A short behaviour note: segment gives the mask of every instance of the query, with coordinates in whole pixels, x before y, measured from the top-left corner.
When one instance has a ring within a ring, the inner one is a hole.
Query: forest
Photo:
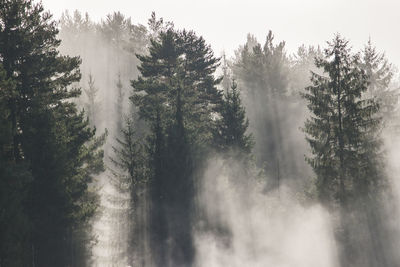
[[[397,69],[367,35],[363,49],[356,50],[345,36],[335,32],[324,44],[298,47],[297,53],[288,53],[285,41],[276,40],[272,31],[265,31],[265,42],[260,42],[249,32],[246,41],[235,50],[232,56],[215,54],[207,40],[192,30],[177,27],[154,12],[144,24],[135,24],[130,17],[120,12],[112,12],[100,21],[95,21],[86,13],[66,11],[57,20],[39,0],[0,0],[0,267],[137,267],[252,267],[265,266],[290,267],[400,267],[400,192],[398,154],[400,143],[399,81]]]

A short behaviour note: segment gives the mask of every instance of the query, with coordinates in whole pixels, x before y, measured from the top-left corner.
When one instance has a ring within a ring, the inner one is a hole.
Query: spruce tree
[[[143,225],[144,218],[143,209],[140,205],[146,202],[141,198],[145,197],[145,187],[149,177],[149,173],[148,162],[146,157],[144,141],[136,134],[133,118],[127,118],[124,125],[120,130],[120,137],[116,137],[116,144],[113,148],[114,156],[110,158],[114,166],[112,172],[115,180],[114,184],[121,193],[127,193],[130,197],[130,203],[128,213],[128,219],[127,232],[123,232],[128,235],[128,243],[129,261],[132,262],[133,258],[144,257],[144,255],[134,255],[134,253],[140,251],[143,246],[140,242],[144,240],[146,225]]]
[[[197,37],[193,31],[178,31],[170,27],[165,30],[161,29],[157,38],[151,40],[149,55],[137,55],[141,63],[139,68],[141,75],[132,83],[135,93],[132,97],[133,102],[139,109],[139,115],[150,125],[149,145],[150,149],[149,153],[150,165],[153,171],[150,180],[150,193],[152,201],[152,207],[150,219],[151,228],[153,253],[157,255],[156,264],[161,267],[165,264],[167,257],[171,257],[173,265],[189,265],[193,262],[194,254],[193,242],[191,238],[191,213],[195,183],[194,176],[196,168],[195,161],[199,164],[204,156],[205,147],[211,143],[215,126],[212,113],[218,112],[222,98],[216,86],[221,80],[214,78],[213,74],[218,64],[218,59],[214,57],[213,53],[202,37]],[[167,239],[174,244],[167,246]]]
[[[117,146],[113,146],[113,150],[116,156],[110,159],[120,172],[116,171],[115,170],[115,174],[120,178],[121,188],[127,188],[132,195],[135,191],[134,188],[144,182],[147,178],[146,162],[144,158],[144,147],[140,140],[137,136],[135,130],[133,120],[129,118],[125,122],[125,126],[121,130],[121,138],[116,138]]]
[[[89,256],[77,251],[78,248],[87,248],[82,243],[81,232],[87,233],[88,221],[95,211],[97,204],[96,192],[89,188],[94,174],[103,170],[103,153],[100,149],[104,141],[104,137],[94,138],[95,132],[89,126],[84,113],[80,113],[70,99],[78,96],[81,91],[77,88],[70,88],[71,84],[79,81],[80,77],[79,67],[80,61],[77,57],[60,56],[57,48],[61,42],[56,38],[58,31],[50,13],[44,12],[41,3],[36,4],[32,1],[14,0],[1,1],[0,16],[0,62],[4,67],[7,80],[12,80],[14,85],[13,93],[7,96],[8,121],[10,126],[10,145],[13,156],[7,165],[25,164],[32,177],[31,181],[20,190],[26,194],[24,201],[24,213],[28,219],[28,234],[24,237],[29,246],[24,252],[29,260],[23,263],[24,266],[64,266],[73,265],[86,260],[77,258]],[[27,230],[21,228],[21,233]]]
[[[99,104],[97,100],[97,94],[99,90],[99,89],[95,87],[95,81],[92,75],[93,74],[89,74],[88,87],[87,89],[84,88],[83,90],[86,96],[87,100],[88,101],[84,104],[87,115],[88,116],[91,127],[95,127],[99,123],[98,118],[100,109],[99,108]]]
[[[253,145],[252,136],[251,134],[246,134],[248,128],[249,122],[246,117],[245,110],[241,103],[240,94],[236,82],[232,80],[230,89],[225,92],[220,112],[221,116],[221,119],[218,125],[217,139],[219,140],[221,149],[223,152],[234,151],[239,152],[239,157],[250,154]]]
[[[338,200],[341,205],[345,204],[351,190],[355,190],[357,186],[362,186],[363,190],[370,190],[379,181],[373,180],[372,176],[366,175],[367,171],[360,175],[361,168],[367,168],[371,165],[365,160],[372,160],[379,150],[379,140],[374,134],[381,121],[373,115],[378,111],[378,105],[372,99],[362,99],[361,95],[366,92],[368,83],[366,74],[357,66],[359,59],[358,55],[351,56],[347,41],[337,35],[333,41],[329,43],[329,48],[324,51],[325,58],[316,58],[316,66],[322,68],[327,76],[312,74],[312,86],[306,88],[307,92],[304,96],[308,102],[308,108],[314,115],[306,121],[305,128],[307,139],[312,149],[313,157],[308,159],[318,178],[317,182],[321,199],[326,200]]]
[[[378,111],[378,104],[372,99],[367,99],[362,96],[367,92],[368,77],[359,66],[359,54],[352,55],[347,41],[337,34],[324,52],[324,58],[316,58],[316,66],[324,70],[322,75],[312,73],[312,85],[306,88],[304,96],[308,103],[308,107],[312,114],[305,124],[304,130],[307,135],[307,140],[311,148],[312,156],[307,159],[316,174],[316,185],[318,196],[323,203],[334,210],[339,210],[340,218],[340,224],[337,229],[337,237],[342,248],[340,254],[342,266],[348,266],[354,264],[371,264],[371,266],[379,262],[385,266],[380,246],[376,245],[379,237],[376,230],[378,202],[379,195],[386,183],[384,174],[382,170],[382,160],[379,135],[380,119],[376,115]],[[367,247],[357,229],[362,229],[367,228],[371,235],[372,248]],[[374,254],[376,258],[369,256]]]
[[[375,98],[375,100],[379,105],[379,115],[387,126],[393,126],[394,121],[394,112],[398,99],[398,90],[389,87],[394,74],[394,70],[392,64],[390,64],[384,53],[379,53],[372,43],[370,38],[362,51],[361,50],[360,66],[365,72],[368,77],[368,89],[365,95],[366,98]]]

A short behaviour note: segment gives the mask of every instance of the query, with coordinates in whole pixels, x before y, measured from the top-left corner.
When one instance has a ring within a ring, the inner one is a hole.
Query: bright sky
[[[330,40],[335,32],[339,32],[351,41],[352,46],[356,49],[360,48],[367,42],[369,35],[379,51],[385,51],[389,60],[400,67],[400,0],[42,0],[45,8],[50,10],[57,19],[66,8],[71,11],[77,9],[83,12],[88,12],[91,18],[98,21],[114,11],[120,11],[127,16],[131,17],[134,23],[146,24],[151,12],[155,11],[158,17],[173,21],[178,28],[193,29],[210,43],[217,54],[225,50],[228,55],[233,55],[233,51],[240,45],[245,42],[247,33],[252,33],[258,38],[260,42],[264,42],[269,29],[273,31],[276,41],[285,40],[288,53],[295,52],[300,44],[325,46],[325,41]]]

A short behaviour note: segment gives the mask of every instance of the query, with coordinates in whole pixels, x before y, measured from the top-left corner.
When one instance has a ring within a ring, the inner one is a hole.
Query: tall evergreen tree
[[[117,93],[117,100],[115,103],[115,110],[117,118],[116,121],[116,125],[115,132],[118,133],[123,132],[123,122],[124,118],[123,109],[123,105],[124,97],[125,93],[123,89],[123,85],[121,80],[120,73],[118,76],[118,79],[116,83]],[[130,128],[129,124],[132,122],[128,122],[128,128],[129,126]]]
[[[341,222],[338,232],[338,239],[342,244],[341,258],[343,266],[365,266],[369,264],[374,267],[379,262],[385,266],[380,247],[376,245],[377,238],[376,231],[371,225],[376,224],[376,205],[379,193],[386,182],[382,167],[382,160],[379,135],[377,135],[380,119],[376,115],[378,111],[378,104],[372,99],[363,98],[368,86],[368,77],[359,66],[359,54],[352,55],[347,41],[337,34],[324,52],[324,58],[316,58],[316,65],[324,71],[323,75],[312,73],[312,85],[306,88],[305,98],[312,115],[306,122],[304,129],[307,135],[307,140],[311,147],[313,157],[307,158],[317,177],[316,183],[318,195],[322,202],[332,208],[338,207],[340,211],[340,218]],[[371,235],[371,242],[374,248],[365,248],[356,228],[367,227]],[[367,222],[362,221],[363,216],[367,216]],[[370,255],[374,255],[378,258],[373,259]]]
[[[7,80],[12,80],[14,85],[13,93],[7,96],[8,121],[10,126],[12,156],[8,164],[25,164],[32,177],[31,182],[21,188],[21,192],[26,192],[26,197],[23,201],[25,214],[30,222],[20,232],[29,232],[24,237],[30,249],[23,251],[28,255],[28,261],[23,262],[22,266],[66,266],[74,264],[81,260],[76,258],[81,254],[75,250],[83,244],[75,244],[81,238],[77,236],[93,214],[96,207],[96,193],[89,188],[93,175],[103,169],[101,146],[105,137],[94,138],[94,130],[90,129],[83,113],[79,113],[70,99],[81,94],[79,89],[69,89],[69,85],[80,80],[79,59],[59,55],[57,48],[61,42],[56,38],[58,31],[50,13],[44,12],[41,3],[36,4],[31,1],[17,0],[6,0],[1,2],[0,15],[0,62],[4,67]],[[22,259],[16,257],[15,261]]]
[[[150,193],[152,201],[151,225],[153,252],[157,257],[156,262],[158,266],[164,266],[170,256],[172,266],[188,266],[193,262],[194,252],[191,236],[191,211],[193,200],[195,182],[194,178],[196,167],[195,162],[201,162],[202,154],[205,148],[212,141],[212,132],[215,126],[213,119],[213,113],[217,111],[221,102],[221,94],[216,87],[220,80],[213,77],[213,73],[218,65],[218,61],[202,37],[198,37],[191,31],[177,31],[171,27],[166,30],[161,30],[157,38],[151,40],[149,55],[143,56],[137,55],[141,62],[139,69],[142,75],[132,83],[135,93],[132,98],[133,102],[139,107],[139,115],[150,124],[151,131],[149,139],[151,165],[153,172],[150,181]]]
[[[6,73],[0,63],[0,211],[0,266],[22,266],[29,261],[30,249],[27,239],[29,235],[29,222],[24,205],[27,198],[27,189],[31,181],[32,177],[27,165],[22,162],[17,163],[13,160],[12,137],[12,130],[10,116],[11,113],[8,106],[9,99],[16,93],[14,84],[11,79],[6,79]]]
[[[222,151],[227,152],[230,150],[237,150],[240,156],[249,155],[253,146],[252,135],[247,133],[249,122],[246,117],[245,110],[241,103],[240,93],[234,80],[231,83],[231,87],[225,92],[223,101],[221,107],[221,119],[218,125],[217,139],[219,140]]]
[[[254,133],[255,139],[258,145],[254,149],[256,161],[259,167],[263,167],[270,178],[268,187],[272,189],[279,186],[279,176],[293,179],[298,176],[296,161],[293,157],[287,156],[283,156],[287,152],[293,149],[294,144],[289,135],[293,126],[293,122],[288,120],[284,113],[291,112],[292,100],[288,93],[289,85],[289,59],[286,54],[284,41],[274,44],[274,36],[270,30],[263,46],[253,36],[249,35],[247,42],[238,52],[233,69],[233,74],[237,79],[239,86],[242,90],[243,102],[246,108],[248,116],[250,120],[250,131]],[[259,111],[264,109],[264,113]]]
[[[360,165],[364,168],[375,166],[360,160],[370,160],[378,156],[380,141],[374,134],[381,121],[373,115],[378,111],[378,105],[370,99],[362,99],[361,94],[367,91],[367,75],[356,65],[359,60],[358,55],[352,56],[347,41],[337,35],[331,43],[329,48],[325,50],[325,58],[316,59],[316,65],[324,70],[328,77],[313,73],[312,78],[313,85],[306,88],[307,92],[304,96],[308,102],[308,107],[314,116],[306,121],[305,131],[308,135],[307,139],[312,149],[314,157],[309,160],[317,175],[320,188],[320,197],[325,200],[338,200],[343,206],[348,196],[348,190],[354,190],[357,185],[362,186],[367,191],[378,182],[373,180],[374,175],[367,175],[367,171],[360,177]],[[357,182],[356,177],[360,179]]]
[[[130,197],[130,203],[128,213],[128,219],[127,232],[123,233],[129,235],[128,240],[128,259],[133,265],[133,259],[138,260],[139,257],[144,257],[144,255],[133,255],[139,251],[144,253],[143,244],[139,244],[144,240],[146,235],[143,217],[143,211],[144,207],[139,206],[146,202],[139,199],[145,195],[145,188],[149,175],[149,170],[143,140],[139,138],[135,130],[134,120],[131,118],[125,119],[125,125],[120,130],[120,137],[116,138],[116,145],[113,147],[114,155],[111,159],[114,166],[112,172],[116,179],[115,183],[119,191],[123,193],[128,193]]]
[[[223,74],[222,75],[222,79],[221,84],[224,91],[225,92],[227,92],[231,87],[232,77],[231,68],[227,58],[225,54],[223,54],[222,59],[222,70]]]
[[[385,124],[393,124],[393,119],[394,111],[398,101],[398,90],[389,87],[394,74],[393,66],[389,62],[384,53],[379,53],[372,43],[370,38],[368,42],[365,46],[361,53],[360,64],[361,68],[365,71],[368,78],[368,89],[366,93],[366,98],[375,98],[380,107],[379,110],[379,114],[382,118]]]
[[[93,74],[89,74],[88,86],[87,90],[85,87],[83,90],[86,96],[87,100],[87,102],[83,105],[85,106],[85,110],[89,119],[90,124],[93,128],[94,127],[99,124],[98,118],[100,109],[99,108],[99,103],[97,100],[97,94],[99,90],[99,89],[95,87],[95,81],[92,75]]]

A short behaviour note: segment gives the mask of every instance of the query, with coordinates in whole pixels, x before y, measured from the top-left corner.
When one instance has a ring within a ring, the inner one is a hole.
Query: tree
[[[145,195],[145,187],[149,177],[149,170],[143,140],[138,137],[134,127],[134,121],[131,117],[125,120],[125,125],[120,130],[121,137],[116,138],[116,146],[113,146],[114,157],[110,157],[114,167],[112,170],[113,176],[116,178],[115,183],[118,190],[123,193],[127,193],[130,197],[130,204],[128,212],[128,219],[127,232],[122,232],[129,235],[128,240],[128,248],[130,260],[135,257],[144,257],[144,255],[134,255],[134,252],[140,251],[145,252],[140,249],[144,246],[137,239],[143,240],[146,235],[144,222],[142,217],[144,208],[139,205],[144,203],[140,198]]]
[[[233,69],[233,74],[238,80],[239,87],[243,88],[242,92],[243,100],[250,122],[250,131],[254,134],[257,145],[254,149],[257,166],[264,168],[270,179],[269,188],[273,189],[279,186],[279,176],[284,170],[286,171],[281,175],[288,178],[297,176],[296,171],[296,162],[290,157],[283,157],[283,155],[291,145],[290,138],[286,135],[290,132],[288,129],[292,123],[287,122],[286,117],[281,114],[288,112],[287,108],[291,106],[291,100],[288,96],[289,80],[289,60],[285,52],[285,41],[274,44],[274,36],[270,30],[263,46],[253,36],[249,35],[246,44],[238,51]],[[262,108],[265,112],[259,112]]]
[[[32,177],[27,165],[23,163],[15,163],[13,159],[12,138],[12,130],[10,118],[10,111],[8,105],[8,101],[15,93],[15,85],[12,80],[6,78],[6,73],[0,63],[0,212],[0,265],[9,266],[21,266],[29,260],[29,244],[26,239],[29,234],[29,220],[24,208],[24,203],[27,198],[27,188],[31,181]]]
[[[117,46],[123,46],[126,41],[129,40],[128,33],[131,26],[131,22],[130,18],[126,18],[121,12],[113,12],[113,14],[109,14],[106,16],[106,20],[102,22],[100,29],[106,39],[107,40]]]
[[[246,117],[245,110],[241,103],[240,92],[238,91],[236,82],[232,80],[230,89],[226,90],[221,107],[221,119],[218,125],[217,139],[219,140],[222,151],[227,152],[230,150],[238,150],[240,157],[251,154],[251,150],[253,145],[252,134],[246,134],[249,123],[248,119]]]
[[[316,59],[316,66],[322,68],[328,77],[323,76],[313,73],[312,78],[313,85],[306,88],[307,92],[304,96],[308,102],[308,108],[314,115],[305,123],[305,131],[314,156],[309,161],[317,175],[320,197],[327,200],[337,199],[343,206],[348,196],[348,190],[356,189],[355,186],[362,186],[363,190],[371,190],[376,181],[369,180],[365,177],[360,177],[360,166],[370,165],[360,161],[369,159],[379,151],[379,139],[373,134],[379,125],[379,118],[374,117],[378,110],[378,105],[372,100],[368,99],[362,100],[361,96],[367,89],[367,75],[356,65],[359,60],[358,55],[352,56],[348,47],[348,42],[337,35],[333,41],[329,43],[329,48],[324,51],[325,59]],[[332,189],[333,195],[327,194]],[[359,181],[354,178],[359,177]]]
[[[123,120],[124,116],[123,111],[123,102],[125,93],[123,89],[123,84],[122,84],[120,75],[118,75],[118,79],[116,83],[117,93],[117,100],[115,103],[115,111],[117,116],[115,132],[118,133],[122,132],[124,136],[126,135],[123,132]],[[130,126],[128,125],[128,127],[132,127]],[[130,124],[131,122],[127,123]]]
[[[375,98],[380,107],[379,114],[386,124],[392,124],[395,107],[398,101],[398,91],[390,88],[390,84],[393,76],[393,66],[388,61],[384,53],[378,53],[376,49],[372,44],[371,39],[367,43],[361,53],[360,66],[366,73],[368,77],[368,87],[366,95],[366,98]]]
[[[83,105],[85,106],[85,110],[87,113],[91,127],[95,127],[99,123],[98,119],[99,113],[99,104],[96,98],[97,98],[97,94],[99,90],[99,89],[95,87],[95,82],[93,77],[92,74],[89,74],[88,87],[87,89],[83,89],[87,99],[87,102]]]
[[[378,262],[384,265],[384,258],[381,254],[381,249],[376,244],[378,237],[372,226],[374,219],[376,224],[376,210],[379,194],[386,182],[382,169],[381,143],[377,130],[380,125],[380,119],[376,115],[378,111],[378,104],[372,99],[367,99],[362,96],[367,92],[368,77],[359,66],[359,54],[352,55],[347,41],[337,34],[324,52],[324,58],[316,58],[316,65],[324,71],[323,75],[312,73],[312,85],[306,88],[305,98],[312,115],[306,122],[304,128],[313,156],[307,159],[316,174],[316,184],[318,195],[322,202],[332,209],[338,208],[340,212],[340,224],[337,237],[342,246],[341,257],[343,267],[352,264],[360,264],[360,260],[366,261],[373,266]],[[365,247],[356,228],[367,227],[371,235],[372,248]],[[370,255],[377,256],[374,260]],[[367,221],[362,220],[366,215]]]
[[[202,37],[197,37],[193,31],[176,31],[171,26],[165,30],[161,30],[157,38],[151,40],[149,55],[137,55],[141,63],[139,67],[141,74],[132,84],[135,93],[132,97],[133,102],[138,108],[140,117],[149,123],[150,131],[148,142],[150,165],[152,172],[149,185],[152,204],[150,219],[152,239],[153,255],[157,255],[156,264],[163,267],[167,261],[167,257],[171,258],[173,265],[189,265],[193,262],[194,254],[193,242],[191,238],[191,212],[193,201],[195,182],[194,178],[196,167],[200,165],[204,155],[205,147],[211,144],[213,131],[215,127],[213,115],[218,109],[221,102],[221,94],[216,87],[220,80],[214,78],[213,74],[218,64],[218,59],[214,57],[211,48],[207,45]],[[173,243],[167,246],[167,240]]]
[[[81,238],[77,235],[84,228],[97,207],[96,192],[89,187],[95,174],[103,170],[103,153],[101,149],[105,136],[94,138],[95,131],[90,128],[84,114],[79,112],[71,100],[80,94],[80,89],[68,87],[73,83],[78,82],[80,78],[79,66],[80,60],[76,57],[61,56],[57,50],[60,42],[56,37],[58,32],[56,25],[49,13],[43,12],[42,3],[35,4],[31,1],[15,0],[1,1],[0,16],[0,61],[5,71],[5,80],[12,80],[13,86],[12,94],[8,94],[6,100],[8,114],[6,119],[10,126],[9,137],[12,154],[6,166],[25,164],[32,178],[27,185],[21,178],[24,213],[29,222],[21,232],[28,232],[24,238],[29,245],[23,248],[28,260],[23,262],[23,266],[65,266],[74,264],[83,259],[78,259],[77,248],[86,246],[75,242]]]
[[[290,80],[291,86],[298,89],[293,91],[294,94],[298,94],[299,88],[303,89],[311,85],[310,77],[311,75],[311,71],[318,73],[319,69],[315,65],[315,58],[323,56],[320,46],[316,47],[311,46],[307,47],[303,45],[298,48],[297,53],[293,57],[291,64],[291,76]],[[301,103],[303,107],[304,103]]]

